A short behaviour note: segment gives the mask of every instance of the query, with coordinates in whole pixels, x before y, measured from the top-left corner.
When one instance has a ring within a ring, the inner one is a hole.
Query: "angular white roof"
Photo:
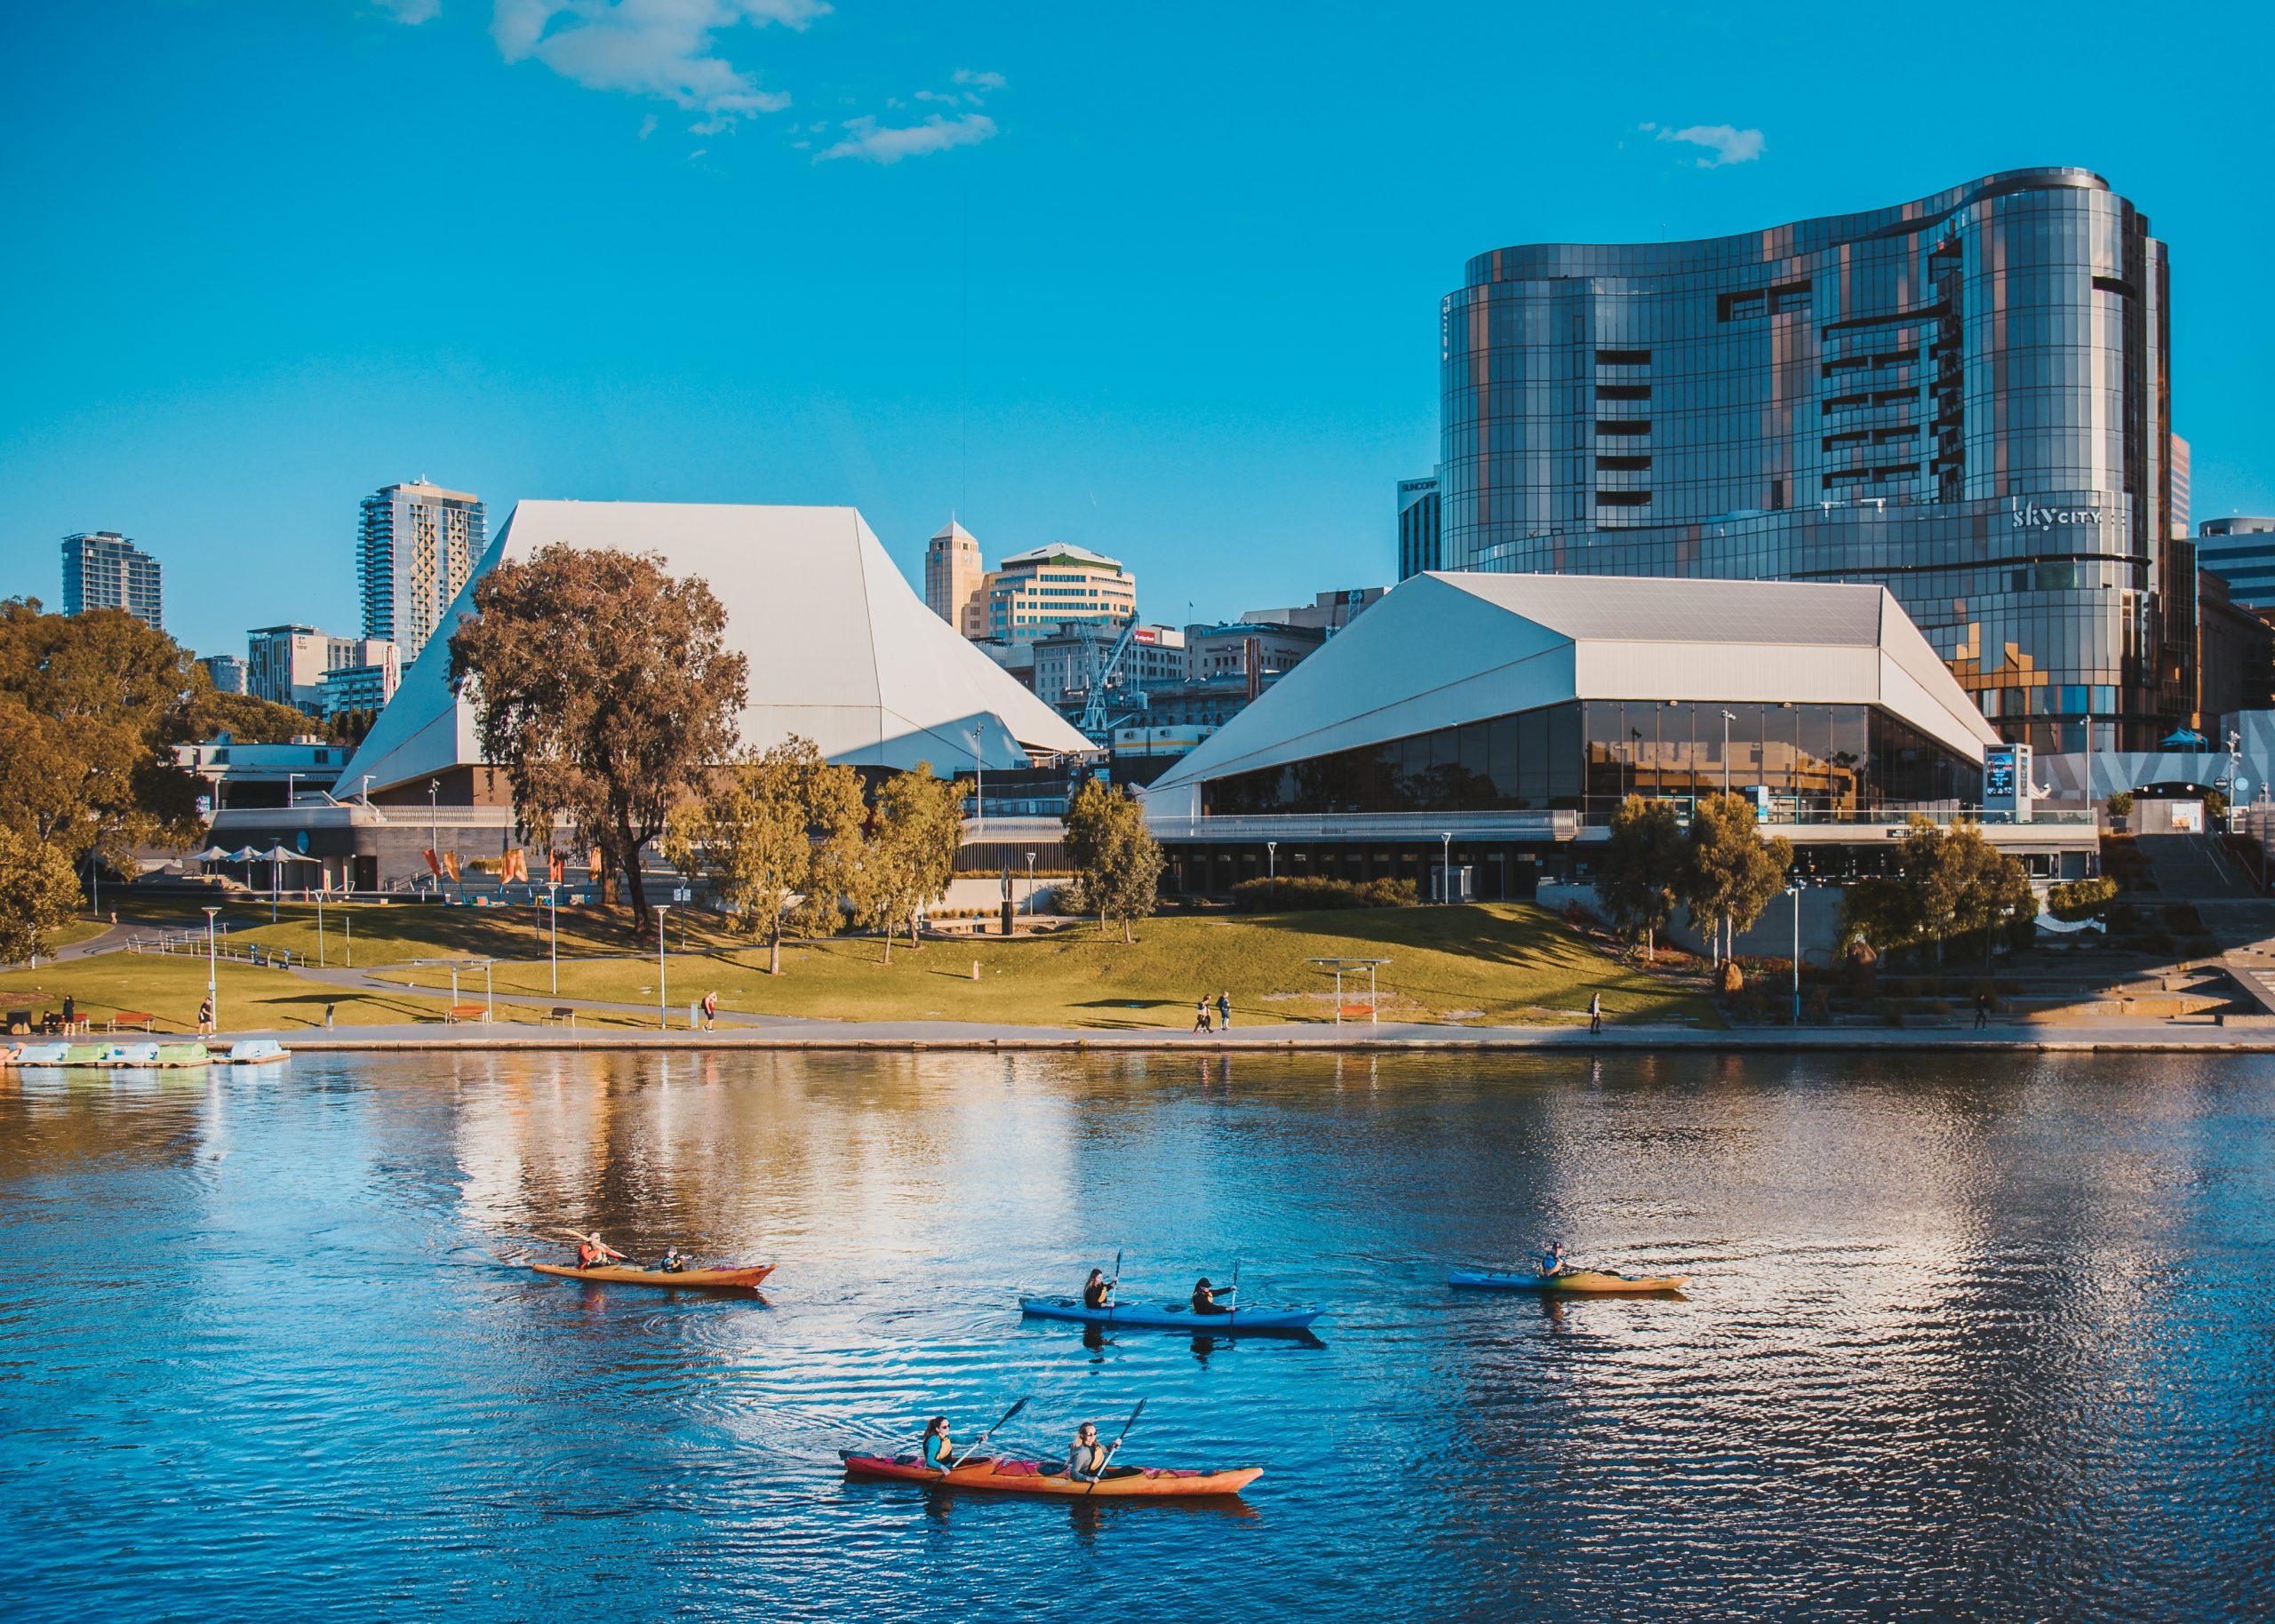
[[[477,581],[504,559],[523,560],[550,545],[660,553],[669,574],[703,577],[727,610],[726,642],[748,657],[747,702],[739,720],[742,743],[761,749],[794,733],[813,739],[834,762],[906,769],[924,760],[943,774],[971,764],[977,727],[987,768],[1025,768],[1032,752],[1055,753],[1091,748],[1070,725],[924,606],[853,508],[547,501],[519,502],[473,573]],[[356,790],[365,774],[379,787],[479,760],[471,708],[448,690],[449,634],[471,607],[469,581],[343,775],[341,784]]]
[[[1152,786],[1149,800],[1211,779],[1577,698],[1879,705],[1966,755],[2000,738],[1890,594],[1880,585],[1489,573],[1425,573],[1405,581],[1286,675]]]

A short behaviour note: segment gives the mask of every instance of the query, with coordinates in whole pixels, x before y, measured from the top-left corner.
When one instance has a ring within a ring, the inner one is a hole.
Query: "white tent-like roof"
[[[727,642],[748,657],[747,703],[738,720],[743,744],[762,749],[794,733],[813,739],[834,762],[906,770],[924,760],[944,774],[972,765],[976,741],[989,769],[1026,768],[1034,755],[1089,750],[1089,743],[1052,710],[922,605],[857,510],[848,508],[532,500],[518,503],[435,636],[427,642],[339,781],[353,791],[368,773],[376,789],[479,761],[472,709],[448,689],[449,633],[470,609],[473,584],[505,560],[523,560],[551,545],[659,553],[669,574],[705,578],[727,611]]]
[[[1879,705],[1965,756],[2000,738],[1893,598],[1876,585],[1478,573],[1425,573],[1403,583],[1281,680],[1150,788],[1146,802],[1158,816],[1196,814],[1201,782],[1578,698]]]

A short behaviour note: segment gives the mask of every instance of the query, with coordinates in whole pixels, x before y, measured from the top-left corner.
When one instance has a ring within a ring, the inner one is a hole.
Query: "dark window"
[[[1647,348],[1598,348],[1594,354],[1598,365],[1649,365],[1651,359],[1651,351]]]
[[[1651,389],[1649,385],[1597,385],[1596,398],[1600,401],[1648,401],[1651,395]]]
[[[1828,416],[1835,411],[1867,406],[1872,398],[1864,394],[1852,394],[1826,399],[1823,403],[1822,411]]]
[[[1595,467],[1600,471],[1648,471],[1652,459],[1648,455],[1610,455],[1595,458]]]
[[[1624,436],[1648,435],[1650,429],[1649,419],[1616,420],[1600,420],[1595,424],[1598,435]]]
[[[1760,316],[1767,312],[1767,294],[1762,289],[1744,292],[1722,294],[1718,297],[1718,318],[1724,322]]]
[[[2111,293],[2128,298],[2135,297],[2135,291],[2129,283],[2118,278],[2095,275],[2090,281],[2094,291]]]
[[[1648,490],[1599,490],[1595,496],[1599,505],[1615,506],[1641,506],[1649,505],[1651,496]]]
[[[1785,480],[1776,479],[1771,482],[1770,508],[1774,511],[1783,510],[1785,506]]]

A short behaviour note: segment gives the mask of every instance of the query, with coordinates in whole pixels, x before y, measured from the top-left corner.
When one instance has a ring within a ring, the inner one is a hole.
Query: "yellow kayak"
[[[1677,1291],[1684,1286],[1689,1277],[1632,1277],[1592,1270],[1569,1270],[1550,1277],[1536,1272],[1457,1271],[1449,1276],[1449,1284],[1456,1287],[1522,1291],[1547,1294],[1645,1294]]]

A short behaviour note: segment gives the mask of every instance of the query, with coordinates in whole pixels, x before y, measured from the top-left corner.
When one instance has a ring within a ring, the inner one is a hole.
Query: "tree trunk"
[[[889,911],[884,916],[885,932],[884,940],[883,964],[890,966],[891,947],[895,926],[895,914]]]
[[[653,916],[645,895],[643,876],[639,858],[640,842],[627,824],[619,824],[616,832],[619,851],[611,855],[622,873],[627,901],[633,911],[632,927],[635,936],[643,936],[653,923]]]
[[[1123,935],[1124,944],[1134,944],[1134,940],[1131,928],[1132,923],[1130,916],[1126,915],[1122,917]]]
[[[781,913],[778,907],[775,913],[770,944],[769,975],[778,976],[781,973],[781,955],[782,939]]]

